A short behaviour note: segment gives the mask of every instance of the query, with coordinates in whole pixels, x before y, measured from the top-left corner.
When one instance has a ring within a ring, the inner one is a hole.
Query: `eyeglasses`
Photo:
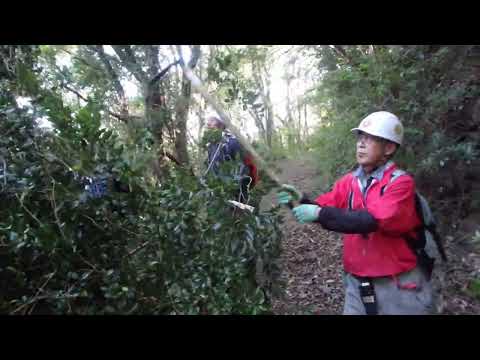
[[[358,131],[356,135],[357,141],[358,142],[364,142],[370,144],[370,143],[379,142],[383,142],[383,139],[379,138],[379,137],[368,134],[361,131]]]

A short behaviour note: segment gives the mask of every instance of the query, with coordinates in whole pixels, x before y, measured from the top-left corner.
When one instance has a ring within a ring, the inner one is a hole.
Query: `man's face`
[[[207,121],[207,128],[209,129],[213,129],[220,128],[218,121],[214,118],[209,118]]]
[[[359,130],[357,134],[356,157],[357,163],[367,170],[372,169],[382,164],[386,160],[387,156],[393,154],[396,148],[396,145],[392,143],[375,136],[370,135],[360,131]]]

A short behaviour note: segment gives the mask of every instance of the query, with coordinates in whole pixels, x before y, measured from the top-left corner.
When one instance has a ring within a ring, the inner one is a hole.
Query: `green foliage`
[[[294,155],[287,150],[289,149],[284,147],[281,141],[282,131],[274,134],[272,138],[272,146],[270,149],[264,142],[257,142],[253,144],[257,152],[266,162],[270,167],[274,166],[276,161],[283,159],[290,155]]]
[[[249,111],[252,113],[265,124],[266,111],[266,105],[261,96],[260,84],[255,79],[252,75],[252,62],[258,62],[264,65],[267,61],[267,51],[268,47],[250,47],[231,49],[217,52],[215,58],[207,70],[208,76],[208,80],[218,86],[217,91],[218,97],[228,105],[239,104],[244,111]]]
[[[477,247],[480,246],[480,232],[478,229],[473,236],[471,241],[473,245]]]
[[[269,300],[277,270],[280,235],[276,210],[267,213],[234,211],[226,200],[231,199],[229,186],[215,178],[202,182],[181,170],[170,169],[160,184],[151,177],[152,136],[147,129],[135,129],[124,142],[115,131],[102,128],[101,106],[92,101],[76,110],[66,106],[59,95],[43,88],[36,78],[28,75],[29,68],[19,85],[26,92],[37,92],[33,105],[37,114],[46,116],[54,125],[54,132],[45,132],[37,128],[30,111],[15,108],[8,86],[0,87],[0,151],[0,262],[0,312],[12,314],[207,314],[256,314],[270,312]],[[84,177],[104,177],[108,179],[108,192],[103,198],[88,197],[83,182]],[[115,191],[118,181],[129,191]],[[263,281],[259,284],[256,272],[261,273]]]
[[[215,144],[220,142],[222,138],[222,130],[220,129],[206,129],[204,132],[199,144],[201,149],[205,150],[207,149],[209,144]]]
[[[346,119],[342,117],[332,118],[332,122],[322,125],[311,138],[309,146],[314,149],[314,153],[321,172],[324,176],[325,181],[329,184],[333,183],[337,178],[351,169],[355,162],[355,139],[351,136],[345,136],[354,125],[356,118]]]
[[[468,289],[470,294],[474,297],[478,299],[480,299],[480,279],[473,279],[470,284],[469,289]]]
[[[318,155],[320,171],[337,175],[345,171],[353,164],[354,143],[349,130],[358,124],[363,117],[374,111],[384,110],[393,112],[402,119],[405,129],[405,142],[395,159],[404,167],[413,172],[438,173],[448,162],[468,164],[478,158],[474,140],[467,137],[460,140],[451,131],[451,127],[446,127],[445,117],[450,113],[462,111],[465,100],[480,95],[480,88],[469,80],[470,72],[465,68],[464,61],[466,52],[460,47],[439,46],[437,50],[426,46],[396,46],[391,48],[384,46],[375,46],[375,52],[369,53],[364,47],[343,46],[351,61],[339,60],[329,48],[322,47],[317,51],[324,76],[315,96],[309,100],[317,107],[317,111],[323,120],[312,140],[311,145]]]

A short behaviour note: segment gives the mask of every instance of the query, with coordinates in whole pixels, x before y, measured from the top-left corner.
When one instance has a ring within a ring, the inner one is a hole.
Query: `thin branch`
[[[94,265],[89,262],[84,258],[83,257],[79,252],[78,255],[83,262],[84,262],[93,269],[93,271],[100,273],[102,272]]]
[[[340,45],[330,45],[331,50],[332,49],[345,60],[346,60],[348,64],[352,65],[356,65],[355,64],[352,59],[346,52],[344,48]]]
[[[38,296],[38,297],[31,300],[29,302],[22,305],[18,308],[11,312],[10,314],[13,314],[17,312],[21,309],[27,306],[32,304],[34,302],[38,302],[39,300],[50,299],[58,300],[61,299],[75,298],[79,296],[76,295],[66,294],[62,295],[55,295],[57,296],[48,295]]]
[[[165,156],[173,162],[180,167],[185,168],[187,167],[179,161],[173,154],[163,148],[159,151],[162,152],[164,156]],[[192,168],[189,168],[191,175],[195,176],[195,175]]]
[[[152,240],[147,240],[149,241],[146,241],[142,244],[128,253],[127,256],[128,257],[130,257],[134,255],[139,251],[146,247]]]
[[[131,231],[126,228],[122,227],[117,225],[117,227],[121,230],[126,232],[135,237],[139,235],[138,234]],[[108,217],[105,217],[105,219],[112,227],[113,225],[113,224]]]
[[[57,272],[56,270],[52,273],[51,273],[45,282],[38,290],[35,296],[34,297],[35,300],[38,296],[43,290],[47,284],[56,273]],[[38,301],[34,301],[33,305],[28,313],[30,315],[33,311],[37,302]]]
[[[93,219],[87,215],[83,215],[85,214],[81,215],[87,218],[99,229],[103,231],[105,230]]]
[[[15,194],[16,197],[20,203],[20,204],[25,211],[34,219],[35,219],[40,226],[42,226],[43,225],[37,217],[24,205],[22,200],[18,197],[18,194]]]
[[[58,227],[63,239],[66,241],[66,238],[62,228],[61,229],[61,224],[60,220],[58,216],[58,209],[56,205],[55,196],[55,182],[53,178],[51,178],[52,182],[52,188],[51,199],[52,208],[54,212],[55,221]]]
[[[52,154],[49,155],[52,157],[53,157],[53,159],[59,162],[64,166],[68,169],[66,170],[73,171],[71,172],[75,171],[65,162],[61,159]],[[40,152],[39,151],[38,155],[47,161],[51,161],[52,160],[48,158]],[[68,150],[72,151],[71,147],[70,149],[69,147]],[[57,137],[60,139],[61,139],[61,137]],[[68,148],[68,145],[67,146]]]
[[[18,312],[22,309],[28,307],[28,306],[33,304],[34,306],[31,308],[30,313],[32,312],[34,307],[36,302],[45,298],[48,298],[48,296],[38,296],[43,289],[50,280],[56,273],[56,271],[55,271],[51,274],[50,274],[46,281],[39,289],[36,294],[31,300],[24,304],[23,304],[11,312],[10,314],[14,314]]]
[[[78,97],[84,101],[88,103],[89,100],[87,99],[76,90],[72,88],[67,85],[62,83],[61,86],[65,89],[73,93]],[[120,114],[117,114],[109,110],[106,111],[112,116],[116,118],[121,121],[126,122],[128,121],[130,117],[128,116],[124,116]]]
[[[288,127],[288,122],[282,119],[279,115],[275,114],[275,118],[277,118],[283,126]]]

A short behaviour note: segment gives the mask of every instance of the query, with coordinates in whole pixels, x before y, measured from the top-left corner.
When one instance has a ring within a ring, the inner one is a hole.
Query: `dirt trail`
[[[317,224],[307,224],[303,225],[296,222],[289,210],[285,208],[282,212],[283,218],[282,229],[284,233],[284,241],[282,245],[282,255],[281,259],[282,273],[281,277],[285,286],[285,298],[274,300],[274,313],[279,314],[303,314],[307,313],[324,314],[341,314],[343,303],[342,265],[341,257],[342,249],[341,239],[339,235],[324,230]],[[283,160],[278,163],[279,168],[283,170],[279,175],[282,181],[296,186],[301,191],[314,194],[318,193],[315,180],[318,175],[309,160]],[[275,193],[271,192],[262,201],[261,207],[273,206],[275,200]]]

